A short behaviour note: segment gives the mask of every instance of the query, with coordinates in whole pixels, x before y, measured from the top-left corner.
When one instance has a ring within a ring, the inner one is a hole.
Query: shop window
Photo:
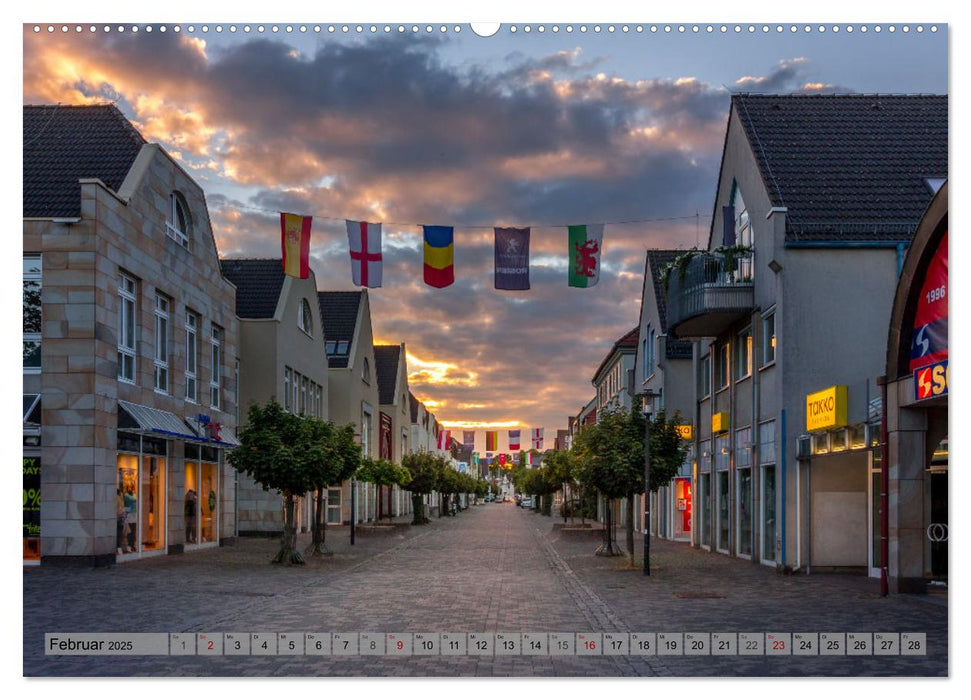
[[[761,501],[762,513],[761,522],[762,538],[761,557],[764,562],[775,562],[776,558],[776,465],[770,465],[762,468],[761,489]]]
[[[210,381],[210,407],[217,410],[221,409],[222,353],[223,329],[212,323],[211,330],[211,365],[212,369]]]
[[[133,278],[121,273],[118,286],[119,304],[118,362],[118,380],[134,383],[136,367],[136,324],[137,284]]]
[[[729,505],[729,473],[726,471],[716,473],[717,531],[716,548],[724,552],[728,552],[730,525],[729,516],[730,512]]]
[[[737,544],[737,554],[744,556],[752,556],[752,495],[752,471],[750,467],[738,468],[736,473],[737,485],[736,501],[737,507],[736,514],[738,526],[737,533],[738,537]]]
[[[738,334],[736,346],[736,379],[739,380],[749,376],[752,368],[752,341],[753,343],[751,328],[747,328]]]
[[[173,192],[170,196],[170,209],[169,218],[166,224],[166,234],[182,246],[187,249],[189,248],[189,238],[191,231],[191,220],[188,206],[182,194],[178,192]]]
[[[760,346],[760,366],[765,366],[775,361],[776,353],[776,342],[775,313],[773,312],[763,316],[761,323]]]
[[[199,319],[197,315],[187,309],[185,321],[186,343],[185,390],[185,400],[194,403],[198,403],[198,386],[197,382],[198,360],[198,337]]]
[[[23,255],[23,371],[28,372],[35,372],[40,371],[41,365],[42,302],[42,261],[40,255]]]
[[[310,336],[313,337],[313,319],[310,306],[306,299],[301,299],[299,307],[298,318],[298,327]]]
[[[117,518],[116,533],[116,554],[126,554],[164,550],[165,544],[165,488],[166,460],[164,456],[147,455],[143,451],[143,455],[119,453],[117,458],[116,511]],[[161,448],[153,445],[152,452],[165,451],[165,441],[157,441],[162,443]]]
[[[711,547],[711,473],[702,473],[699,478],[700,487],[699,485],[700,529],[700,544],[707,547]]]
[[[165,394],[169,392],[169,315],[171,300],[163,294],[156,292],[155,305],[155,341],[154,380],[155,390]]]
[[[206,454],[202,454],[197,446],[191,453],[187,444],[185,468],[185,493],[184,500],[185,540],[186,544],[201,544],[218,542],[218,513],[219,475],[218,454]]]

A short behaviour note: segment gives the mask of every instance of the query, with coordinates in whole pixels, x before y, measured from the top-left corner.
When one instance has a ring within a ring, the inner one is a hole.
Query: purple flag
[[[509,290],[530,290],[529,275],[529,248],[530,228],[505,228],[495,227],[495,288]]]

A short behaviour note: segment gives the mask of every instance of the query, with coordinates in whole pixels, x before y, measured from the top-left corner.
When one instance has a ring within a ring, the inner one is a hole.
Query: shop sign
[[[37,457],[23,457],[23,538],[36,538],[40,536],[40,519],[41,485],[40,473],[41,469],[41,459]]]
[[[949,378],[948,359],[920,368],[914,371],[915,395],[917,401],[948,395],[948,382]]]
[[[712,415],[712,433],[719,433],[729,430],[729,416],[728,412],[719,412]]]
[[[221,441],[221,432],[222,426],[221,422],[212,421],[210,415],[199,413],[196,418],[197,422],[203,427],[207,434],[208,440]]]
[[[843,427],[847,426],[847,387],[843,385],[836,385],[823,390],[806,396],[806,431],[816,431]]]
[[[692,440],[693,436],[693,426],[690,424],[675,425],[675,429],[680,438],[684,440]]]
[[[929,265],[917,301],[911,339],[910,370],[914,372],[920,368],[935,365],[948,358],[948,235],[946,232],[941,240]]]

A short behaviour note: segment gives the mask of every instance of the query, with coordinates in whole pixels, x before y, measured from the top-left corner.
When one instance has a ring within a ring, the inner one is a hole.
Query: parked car
[[[533,500],[531,496],[526,496],[522,498],[520,505],[524,508],[533,508]]]

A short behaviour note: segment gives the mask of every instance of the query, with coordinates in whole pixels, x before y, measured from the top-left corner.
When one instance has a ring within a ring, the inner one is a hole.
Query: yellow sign
[[[837,385],[806,396],[806,431],[817,431],[843,427],[847,425],[847,387],[843,385]]]
[[[693,426],[690,424],[683,424],[681,425],[677,425],[675,428],[680,438],[684,440],[691,440],[693,436]]]
[[[712,415],[712,432],[715,433],[724,432],[729,430],[729,416],[728,412],[719,412]]]

